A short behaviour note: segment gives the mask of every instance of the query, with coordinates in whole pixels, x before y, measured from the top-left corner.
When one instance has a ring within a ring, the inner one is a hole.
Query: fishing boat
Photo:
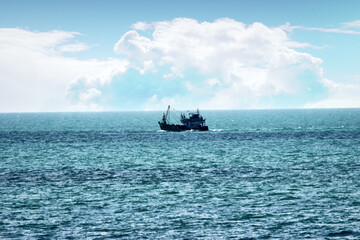
[[[206,119],[203,118],[200,114],[198,108],[196,112],[189,113],[189,117],[186,117],[184,113],[181,113],[180,118],[180,123],[182,124],[174,124],[170,123],[170,104],[165,114],[164,112],[161,121],[158,122],[161,129],[161,130],[172,131],[179,131],[194,130],[205,131],[209,130],[207,125],[206,127],[205,123]]]

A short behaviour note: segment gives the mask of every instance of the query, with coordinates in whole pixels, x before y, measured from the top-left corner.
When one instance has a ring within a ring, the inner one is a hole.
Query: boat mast
[[[170,112],[169,113],[170,109],[170,105],[168,105],[168,107],[165,117],[166,121],[169,122],[168,119]]]

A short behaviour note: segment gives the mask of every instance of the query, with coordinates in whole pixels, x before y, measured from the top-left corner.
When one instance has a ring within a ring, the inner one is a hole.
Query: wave
[[[226,130],[224,129],[209,129],[209,131],[217,132],[221,132]]]

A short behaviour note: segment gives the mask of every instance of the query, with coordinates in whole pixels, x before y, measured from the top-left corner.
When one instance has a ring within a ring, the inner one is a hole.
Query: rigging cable
[[[177,116],[176,117],[178,117],[177,120],[174,115],[176,114],[172,114],[171,116],[174,120],[176,122],[180,123],[179,119],[181,117]]]

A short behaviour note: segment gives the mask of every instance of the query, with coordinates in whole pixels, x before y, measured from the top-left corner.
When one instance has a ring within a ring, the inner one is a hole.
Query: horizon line
[[[167,111],[165,110],[101,110],[99,111],[95,110],[93,111],[22,111],[24,112],[19,111],[1,112],[0,110],[0,114],[18,114],[45,113],[97,113],[105,113],[126,112],[158,112]],[[350,109],[360,109],[360,107],[338,107],[336,108],[264,108],[242,109],[203,109],[200,111],[258,111],[285,110],[329,110]],[[186,109],[187,110],[181,109],[175,111],[197,111],[194,109],[190,109],[192,110]]]

